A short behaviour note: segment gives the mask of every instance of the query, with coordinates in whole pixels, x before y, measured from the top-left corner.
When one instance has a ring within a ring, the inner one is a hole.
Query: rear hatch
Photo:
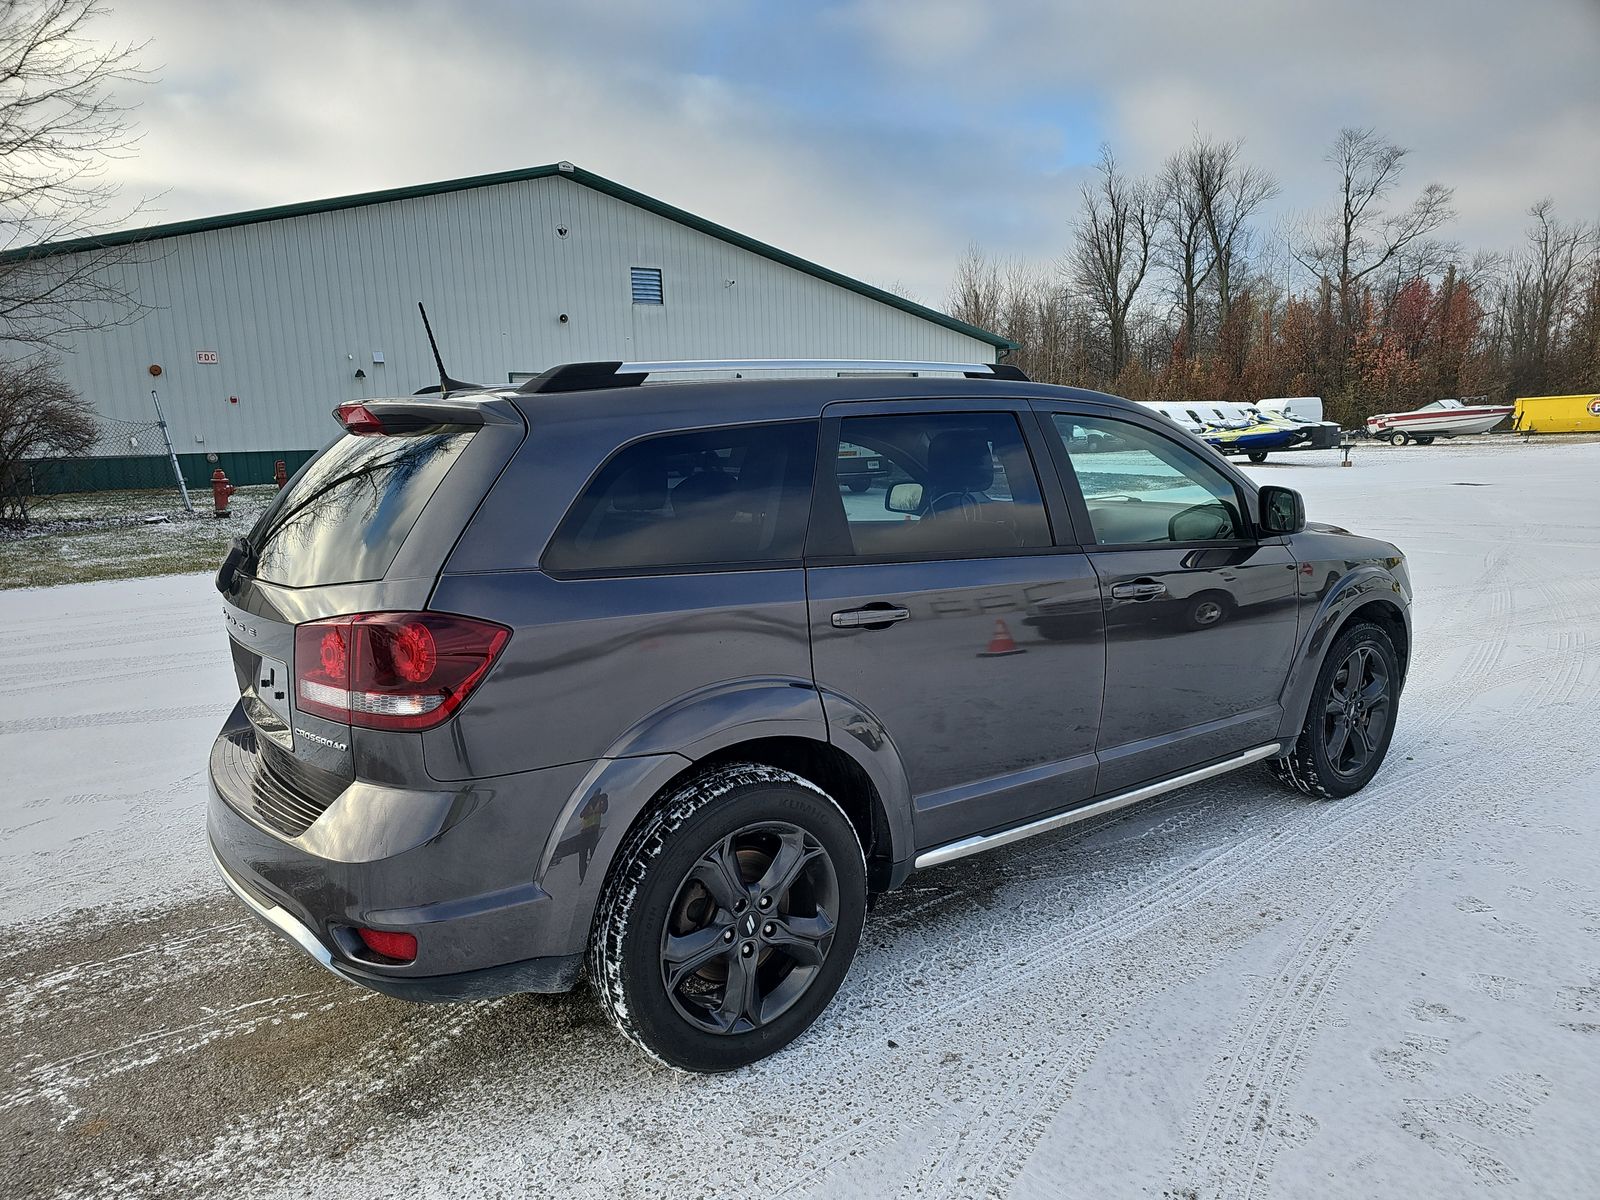
[[[347,644],[396,627],[395,618],[367,618],[359,633],[337,619],[359,614],[417,614],[425,610],[442,565],[485,494],[521,441],[526,427],[514,406],[491,396],[448,400],[370,402],[338,410],[348,431],[323,450],[280,492],[249,534],[237,541],[217,578],[245,722],[232,724],[215,747],[213,765],[235,780],[233,802],[258,822],[289,838],[302,835],[354,778],[370,776],[363,761],[383,761],[383,781],[404,785],[421,772],[420,739],[414,734],[354,727],[326,686]],[[450,622],[422,616],[430,663],[447,665],[460,633]],[[383,752],[386,739],[403,741]]]

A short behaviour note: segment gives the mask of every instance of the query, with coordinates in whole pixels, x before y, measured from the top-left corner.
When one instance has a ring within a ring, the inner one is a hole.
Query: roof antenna
[[[449,390],[453,383],[447,372],[423,304],[419,299],[418,307],[439,373],[440,380],[439,389],[440,399],[448,398]]]

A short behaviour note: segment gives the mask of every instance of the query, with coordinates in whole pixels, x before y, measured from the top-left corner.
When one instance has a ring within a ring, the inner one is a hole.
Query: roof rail
[[[559,365],[524,383],[518,390],[523,393],[551,393],[639,386],[649,377],[730,372],[738,376],[746,372],[834,371],[870,374],[957,374],[976,379],[999,379],[1028,382],[1028,375],[1012,364],[975,364],[890,360],[806,359],[728,359],[639,362],[588,362]]]

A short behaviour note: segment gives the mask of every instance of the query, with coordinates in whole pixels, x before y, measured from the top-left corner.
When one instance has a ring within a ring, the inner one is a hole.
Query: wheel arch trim
[[[1311,693],[1328,648],[1359,613],[1375,605],[1385,606],[1404,632],[1407,645],[1399,648],[1402,685],[1408,667],[1411,636],[1409,604],[1397,578],[1377,566],[1366,564],[1355,569],[1340,579],[1319,606],[1309,624],[1282,694],[1283,723],[1280,729],[1280,736],[1288,741],[1298,736],[1311,700]]]

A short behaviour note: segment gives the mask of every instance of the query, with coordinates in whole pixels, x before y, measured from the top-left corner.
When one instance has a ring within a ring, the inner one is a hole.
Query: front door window
[[[1051,417],[1081,489],[1096,542],[1101,545],[1127,545],[1232,541],[1245,537],[1247,529],[1235,487],[1220,471],[1177,443],[1143,427],[1119,420],[1057,413]]]

